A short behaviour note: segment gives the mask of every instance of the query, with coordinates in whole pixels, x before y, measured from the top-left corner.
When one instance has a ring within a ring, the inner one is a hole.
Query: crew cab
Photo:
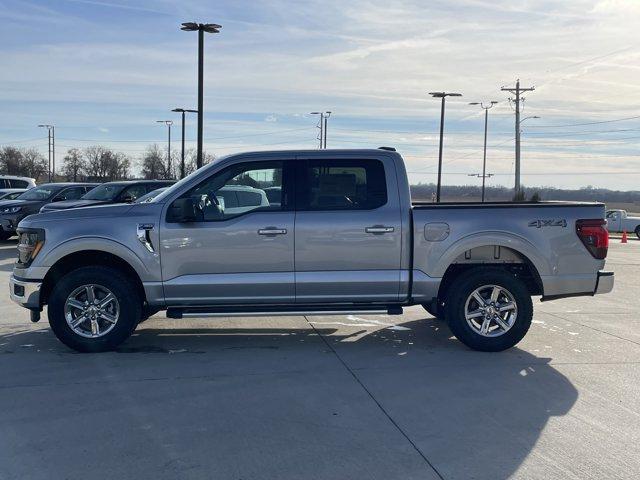
[[[617,209],[615,210],[607,210],[606,215],[607,229],[611,232],[634,232],[640,240],[640,217],[628,215],[626,210]]]
[[[429,312],[447,321],[454,335],[472,349],[500,352],[522,340],[532,321],[532,295],[546,300],[611,292],[614,273],[603,271],[608,244],[602,203],[412,203],[405,166],[400,155],[388,149],[339,150],[255,152],[223,157],[176,183],[148,203],[99,206],[33,215],[19,223],[19,257],[10,280],[11,299],[30,310],[33,322],[39,320],[43,306],[48,305],[48,320],[55,335],[70,348],[85,352],[114,350],[150,315],[164,309],[170,318],[227,316],[231,315],[398,314],[411,305],[423,305]]]

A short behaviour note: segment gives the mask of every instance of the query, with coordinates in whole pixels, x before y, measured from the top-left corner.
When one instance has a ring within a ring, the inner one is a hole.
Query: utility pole
[[[167,162],[167,172],[166,177],[170,179],[172,174],[171,169],[172,165],[171,164],[171,127],[174,121],[168,120],[159,120],[155,123],[162,123],[168,126],[168,139]]]
[[[53,177],[53,181],[55,181],[55,128],[53,125],[45,124],[39,124],[38,127],[42,128],[46,128],[48,131],[48,181],[51,182]]]
[[[199,111],[195,110],[179,108],[176,108],[171,111],[177,112],[182,114],[182,120],[181,131],[182,135],[181,140],[181,156],[180,177],[181,179],[185,177],[185,112],[196,113]]]
[[[332,112],[330,111],[320,112],[319,110],[314,112],[310,112],[310,115],[320,115],[319,125],[316,127],[320,129],[320,133],[318,137],[319,143],[319,149],[327,149],[327,137],[328,119]]]
[[[460,97],[463,95],[459,93],[435,92],[429,92],[430,95],[435,98],[441,98],[441,112],[440,125],[439,148],[439,155],[438,168],[437,181],[436,202],[439,203],[441,198],[441,182],[442,166],[443,144],[444,115],[445,113],[445,98],[448,96]]]
[[[491,177],[491,174],[486,174],[486,166],[487,144],[488,118],[488,112],[494,105],[498,103],[497,101],[491,101],[489,105],[485,106],[482,102],[473,102],[468,105],[479,105],[483,109],[485,113],[484,130],[484,141],[483,158],[483,162],[482,175],[476,175],[482,179],[482,191],[481,200],[484,204],[485,198],[485,179]],[[469,176],[477,176],[473,174]]]
[[[518,78],[515,88],[510,88],[502,87],[500,91],[506,91],[515,95],[515,185],[514,189],[515,196],[520,192],[521,188],[520,175],[521,175],[520,134],[520,104],[522,100],[520,96],[521,92],[533,91],[536,87],[520,87],[520,82]]]

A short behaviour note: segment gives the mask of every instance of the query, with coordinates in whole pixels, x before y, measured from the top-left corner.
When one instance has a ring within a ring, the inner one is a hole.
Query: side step
[[[201,317],[233,317],[244,316],[248,317],[257,316],[297,316],[301,315],[312,316],[323,316],[357,314],[386,315],[403,315],[403,306],[395,305],[361,306],[355,305],[333,306],[311,305],[284,306],[280,305],[266,306],[245,306],[186,307],[182,308],[176,307],[167,308],[166,314],[167,318],[175,319]]]

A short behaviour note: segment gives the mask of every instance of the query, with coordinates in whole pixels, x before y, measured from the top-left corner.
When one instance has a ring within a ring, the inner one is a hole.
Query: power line
[[[556,125],[530,125],[529,128],[563,128],[568,127],[583,126],[601,124],[611,123],[630,120],[639,119],[640,115],[637,116],[601,121],[581,123],[570,124]]]

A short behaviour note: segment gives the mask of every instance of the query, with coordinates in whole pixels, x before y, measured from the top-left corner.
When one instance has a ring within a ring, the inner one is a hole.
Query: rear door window
[[[375,160],[309,160],[305,169],[303,185],[300,191],[301,210],[368,210],[382,207],[387,201],[387,194],[385,174],[382,162]]]

